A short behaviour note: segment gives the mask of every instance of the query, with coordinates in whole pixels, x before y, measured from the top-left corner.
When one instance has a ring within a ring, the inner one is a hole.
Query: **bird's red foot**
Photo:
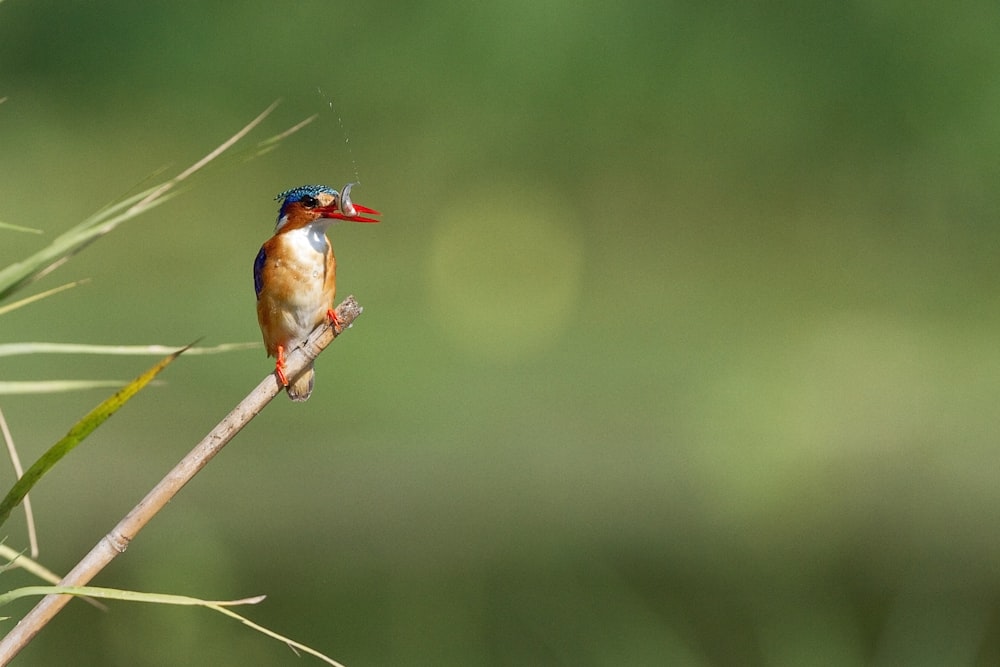
[[[339,320],[336,315],[335,310],[331,308],[327,310],[326,316],[328,321],[332,326],[334,330],[335,334],[339,335],[342,331],[342,327]]]
[[[288,387],[289,383],[284,372],[285,362],[284,351],[284,347],[279,345],[277,349],[277,359],[275,369],[275,371],[282,386]]]

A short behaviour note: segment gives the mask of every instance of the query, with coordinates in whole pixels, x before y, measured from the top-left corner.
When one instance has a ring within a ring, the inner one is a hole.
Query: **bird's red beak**
[[[350,183],[344,186],[338,201],[337,205],[316,208],[315,211],[320,213],[324,217],[348,221],[366,223],[376,223],[380,220],[360,216],[359,213],[374,215],[381,215],[378,211],[352,202],[350,196],[350,192],[352,188],[356,183]]]
[[[359,213],[371,215],[380,215],[379,211],[357,204],[352,204],[351,208],[347,211],[353,211],[353,214],[341,211],[337,206],[317,207],[314,211],[320,213],[323,217],[362,223],[376,223],[380,221],[373,218],[359,216]]]

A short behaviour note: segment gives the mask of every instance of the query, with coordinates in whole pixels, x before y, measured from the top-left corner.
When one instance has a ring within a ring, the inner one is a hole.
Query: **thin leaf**
[[[50,381],[0,381],[0,395],[23,395],[57,393],[103,388],[117,388],[126,385],[128,381],[116,380],[54,380]]]
[[[244,127],[200,160],[173,178],[159,184],[102,210],[58,237],[49,245],[23,261],[15,263],[0,271],[0,301],[28,283],[53,271],[82,249],[121,224],[163,203],[176,194],[171,190],[215,159],[260,124],[277,107],[275,102]]]
[[[236,164],[243,164],[268,153],[279,146],[281,141],[303,128],[318,118],[318,114],[305,119],[292,127],[266,139],[261,140],[257,144],[234,151],[227,155],[224,159],[219,161],[219,165]]]
[[[123,601],[178,605],[185,606],[224,607],[259,603],[267,597],[262,595],[231,601],[209,601],[187,596],[168,594],[149,593],[104,587],[82,586],[30,586],[12,590],[0,595],[0,607],[22,597],[55,594],[65,594]]]
[[[317,658],[335,667],[344,667],[342,665],[331,658],[303,644],[294,641],[286,637],[257,624],[242,616],[228,609],[220,607],[216,608],[212,607],[218,612],[236,619],[245,625],[261,633],[284,643],[288,646],[295,652],[301,651]]]
[[[81,280],[65,284],[48,290],[35,295],[30,296],[2,307],[0,307],[0,315],[2,315],[32,303],[56,294],[63,291],[80,285],[90,281],[88,279]]]
[[[177,346],[155,345],[121,345],[123,346],[32,342],[0,344],[0,357],[45,353],[54,354],[91,354],[132,356],[155,355],[161,355],[177,349]],[[213,347],[192,347],[185,352],[185,356],[194,355],[206,355],[260,348],[263,344],[254,342],[221,344]]]
[[[305,119],[299,123],[284,131],[278,134],[260,141],[257,146],[262,147],[276,144],[298,131],[318,118],[320,114],[314,114],[314,115]]]
[[[344,667],[341,663],[307,646],[297,642],[257,624],[227,608],[231,606],[260,603],[266,597],[262,595],[233,601],[207,601],[192,597],[166,594],[157,594],[90,586],[32,586],[16,589],[0,595],[0,606],[22,597],[61,594],[135,602],[195,606],[201,606],[233,618],[265,635],[283,642],[293,650],[309,654],[335,667]]]
[[[3,566],[1,571],[5,571],[11,568],[20,568],[44,581],[56,585],[61,581],[62,577],[26,555],[4,544],[0,544],[0,557],[6,558],[8,562]],[[108,606],[90,597],[82,597],[83,601],[102,611],[108,611]]]
[[[36,561],[26,556],[14,549],[4,544],[0,544],[0,557],[6,558],[9,562],[5,565],[5,569],[9,567],[17,567],[22,569],[45,581],[47,581],[53,584],[58,584],[62,577],[43,566]]]
[[[127,217],[123,214],[116,217],[109,217],[119,209],[116,205],[88,219],[55,238],[50,244],[22,261],[13,263],[0,271],[0,301],[5,298],[34,279],[48,273],[92,242],[132,216]],[[152,188],[126,201],[139,200],[153,191]]]
[[[279,101],[275,101],[253,120],[211,152],[193,165],[169,181],[162,184],[152,193],[135,205],[130,211],[141,212],[145,206],[152,204],[165,193],[179,183],[192,175],[230,148],[234,144],[255,128],[259,124],[278,106]]]
[[[42,476],[144,387],[183,352],[185,348],[166,357],[115,394],[104,401],[70,429],[66,436],[56,443],[36,461],[14,485],[0,504],[0,525],[5,523],[11,512]]]
[[[23,469],[17,449],[2,410],[0,410],[0,428],[16,477],[19,478],[23,476]],[[25,494],[23,503],[28,534],[30,551],[33,558],[37,558],[39,550],[35,523],[29,495]]]
[[[0,221],[0,229],[4,229],[26,233],[43,234],[43,230],[7,223]],[[4,100],[0,100],[1,103]]]

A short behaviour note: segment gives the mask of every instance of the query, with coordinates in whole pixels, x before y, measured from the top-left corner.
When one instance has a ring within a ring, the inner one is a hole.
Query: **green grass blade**
[[[101,212],[57,237],[47,246],[22,261],[13,263],[0,271],[0,300],[4,299],[34,279],[47,273],[90,244],[122,223],[138,214],[131,207],[123,213],[114,216],[122,207],[152,193],[154,189],[150,189]],[[144,211],[167,200],[167,195],[160,199],[147,204]]]
[[[144,387],[183,352],[187,348],[183,348],[166,357],[112,396],[104,401],[70,429],[66,436],[56,443],[36,461],[14,485],[0,504],[0,525],[5,523],[11,512],[42,476]]]
[[[43,234],[43,230],[7,223],[0,221],[0,229],[4,229],[14,231],[37,234]]]
[[[177,346],[155,345],[104,345],[65,343],[24,342],[0,344],[0,357],[11,356],[20,356],[32,354],[86,354],[138,356],[147,355],[162,355],[177,349]],[[185,356],[198,355],[207,355],[262,348],[262,343],[258,342],[220,344],[212,347],[191,347],[185,352]]]
[[[266,596],[256,596],[239,600],[225,601],[209,601],[187,596],[169,594],[149,593],[127,590],[102,587],[84,586],[27,586],[0,594],[0,607],[22,597],[55,594],[65,594],[115,600],[189,606],[222,607],[249,604],[256,604],[262,601]]]
[[[0,381],[0,395],[22,395],[60,393],[66,392],[87,390],[99,388],[117,388],[126,385],[127,381],[117,380],[51,380],[47,381]]]
[[[146,593],[112,588],[87,586],[29,586],[12,590],[0,596],[0,606],[22,597],[61,594],[103,599],[112,599],[124,601],[204,607],[238,620],[245,625],[265,635],[284,643],[294,651],[299,651],[313,656],[334,667],[344,667],[340,663],[318,651],[259,625],[232,611],[227,607],[259,603],[266,598],[262,595],[239,600],[223,601],[209,601],[191,597],[169,594]]]
[[[103,209],[56,238],[51,244],[23,261],[14,263],[0,271],[0,302],[29,282],[45,275],[59,266],[85,247],[121,224],[163,203],[174,196],[180,184],[230,149],[235,144],[260,124],[276,108],[276,101],[244,127],[203,158],[174,177]],[[312,118],[270,139],[277,141],[307,124]]]
[[[0,573],[5,572],[11,568],[19,568],[53,585],[58,585],[63,577],[50,570],[28,556],[0,542],[0,557],[7,559],[7,563],[0,567]],[[83,597],[82,600],[102,611],[108,611],[108,606],[90,597]]]
[[[0,557],[7,559],[8,562],[3,565],[3,572],[9,568],[14,567],[20,568],[39,578],[52,584],[58,584],[62,577],[58,575],[31,558],[5,544],[0,544]]]
[[[0,308],[0,315],[2,315],[35,302],[56,294],[65,290],[73,288],[89,281],[89,279],[84,279],[65,284],[14,302]]]

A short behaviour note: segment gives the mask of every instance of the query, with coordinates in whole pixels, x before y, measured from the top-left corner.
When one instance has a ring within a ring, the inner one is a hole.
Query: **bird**
[[[348,183],[340,192],[325,185],[305,185],[281,192],[274,198],[281,201],[273,236],[264,242],[254,262],[253,273],[258,321],[268,357],[276,357],[275,374],[292,401],[306,401],[314,388],[315,372],[312,364],[291,383],[285,373],[285,360],[288,352],[307,338],[311,331],[324,322],[332,323],[337,334],[341,329],[334,310],[336,286],[336,259],[326,232],[330,225],[341,220],[363,223],[375,223],[380,221],[366,216],[381,215],[378,211],[352,202],[350,192],[355,183]]]

